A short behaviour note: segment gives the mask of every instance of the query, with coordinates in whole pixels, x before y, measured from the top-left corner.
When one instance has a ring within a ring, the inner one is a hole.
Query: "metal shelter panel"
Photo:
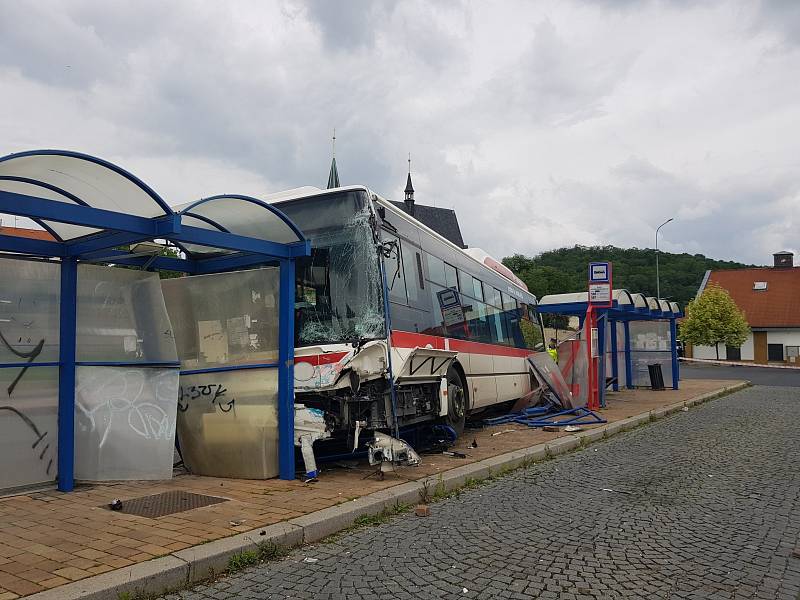
[[[25,372],[43,368],[58,369],[58,440],[50,444],[49,451],[58,451],[56,464],[59,490],[70,491],[74,484],[75,450],[76,375],[78,264],[88,262],[128,266],[147,270],[170,269],[192,274],[221,272],[271,263],[280,265],[282,298],[279,305],[278,402],[280,477],[294,479],[293,398],[293,302],[294,258],[310,255],[310,244],[285,215],[261,201],[243,196],[233,196],[227,207],[233,215],[244,204],[261,207],[263,219],[270,220],[275,216],[298,235],[293,242],[283,242],[260,236],[253,230],[246,234],[238,234],[204,221],[202,216],[186,217],[170,208],[166,202],[140,179],[118,166],[93,156],[61,150],[38,150],[0,157],[0,213],[26,217],[36,221],[53,235],[55,241],[0,235],[0,250],[32,258],[50,258],[60,261],[58,276],[50,279],[58,287],[58,334],[40,350],[53,354],[57,345],[57,358],[49,362],[31,362]],[[189,252],[176,256],[131,252],[131,245],[149,240],[180,247],[191,246],[211,248],[211,252],[194,254]],[[82,367],[116,366],[100,361],[83,361]],[[10,369],[18,368],[18,361],[12,358]],[[52,391],[37,394],[45,399]],[[144,369],[146,360],[136,364]],[[158,363],[146,367],[163,368]],[[48,435],[56,435],[49,426]]]

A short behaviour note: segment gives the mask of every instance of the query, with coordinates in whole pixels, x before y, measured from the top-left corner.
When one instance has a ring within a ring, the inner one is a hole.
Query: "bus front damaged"
[[[380,227],[373,203],[366,192],[349,192],[325,197],[325,203],[306,202],[302,207],[288,201],[280,207],[295,220],[312,242],[312,256],[297,261],[295,382],[296,422],[298,426],[316,428],[311,434],[304,431],[306,448],[317,439],[333,438],[354,451],[364,441],[370,449],[370,456],[393,461],[404,456],[408,465],[419,458],[399,440],[392,441],[399,428],[437,419],[448,411],[446,374],[457,353],[429,348],[392,348],[387,335],[387,311],[383,269],[390,280],[396,273],[393,261],[400,262],[397,252],[381,240]],[[317,469],[307,467],[307,475]]]

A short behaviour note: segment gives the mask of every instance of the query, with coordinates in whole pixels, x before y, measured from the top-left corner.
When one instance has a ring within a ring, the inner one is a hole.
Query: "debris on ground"
[[[419,517],[426,517],[430,516],[430,507],[424,504],[420,504],[415,507],[415,515]]]
[[[608,488],[601,488],[600,492],[601,491],[615,493],[619,493],[624,494],[631,495],[631,492],[620,490],[616,490]]]
[[[318,562],[319,559],[310,557],[307,557],[303,559],[304,564],[305,563],[314,563]]]
[[[473,440],[468,446],[468,448],[473,449],[478,447],[478,444],[476,439],[474,437]]]
[[[492,433],[491,436],[496,436],[501,435],[507,433],[512,433],[516,431],[518,431],[514,429],[506,429],[508,430],[504,430]]]
[[[109,505],[109,508],[113,511],[118,511],[122,510],[123,506],[122,501],[118,499],[114,499]]]
[[[467,458],[467,455],[463,453],[455,451],[443,451],[442,454],[444,455],[462,459]]]
[[[571,425],[569,425],[564,428],[565,433],[566,432],[577,432],[582,431],[582,427]]]

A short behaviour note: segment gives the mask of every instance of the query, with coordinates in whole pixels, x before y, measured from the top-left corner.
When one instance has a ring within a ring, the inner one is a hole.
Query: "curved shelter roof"
[[[144,182],[126,170],[102,159],[81,153],[55,150],[38,150],[13,154],[0,158],[0,190],[76,205],[120,212],[146,218],[162,217],[172,212],[166,202]],[[59,240],[68,240],[97,232],[101,229],[37,218],[33,219],[47,229]]]
[[[214,269],[239,267],[266,261],[264,257],[286,258],[308,254],[308,244],[300,230],[278,209],[258,199],[239,195],[212,196],[174,209],[146,183],[128,171],[104,159],[76,152],[59,150],[35,150],[0,157],[0,212],[29,217],[51,233],[58,242],[26,245],[32,254],[56,256],[74,256],[83,260],[115,259],[120,263],[127,253],[118,251],[118,247],[150,239],[168,239],[186,251],[188,261],[218,255],[240,255],[248,257],[236,263],[214,263]],[[204,268],[199,270],[183,265],[188,272],[209,272]],[[163,268],[180,268],[173,258],[172,264]]]
[[[632,293],[624,289],[613,289],[612,294],[613,305],[612,309],[618,315],[635,320],[639,314],[644,318],[669,318],[682,316],[678,304],[674,302],[671,303],[664,299],[658,300],[640,293]],[[546,295],[539,300],[539,311],[545,313],[554,313],[579,315],[585,313],[588,306],[588,292],[570,293]]]
[[[279,210],[266,202],[252,197],[240,195],[218,195],[174,207],[174,211],[182,216],[185,223],[201,228],[215,230],[260,239],[268,239],[275,242],[287,244],[296,243],[304,240],[303,234],[291,220]],[[192,252],[202,254],[216,252],[213,248],[185,245],[186,249]]]

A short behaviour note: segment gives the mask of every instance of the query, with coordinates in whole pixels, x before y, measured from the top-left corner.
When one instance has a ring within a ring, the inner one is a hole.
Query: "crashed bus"
[[[436,421],[461,434],[467,415],[526,396],[537,384],[525,360],[531,353],[544,351],[542,323],[536,309],[536,299],[511,271],[479,250],[459,248],[396,206],[362,186],[297,192],[297,196],[273,201],[311,240],[311,256],[296,260],[295,343],[294,387],[296,407],[312,409],[326,433],[307,437],[303,456],[315,439],[330,437],[345,441],[351,450],[382,433],[397,436],[401,428]],[[298,442],[303,433],[303,418],[296,419]]]

